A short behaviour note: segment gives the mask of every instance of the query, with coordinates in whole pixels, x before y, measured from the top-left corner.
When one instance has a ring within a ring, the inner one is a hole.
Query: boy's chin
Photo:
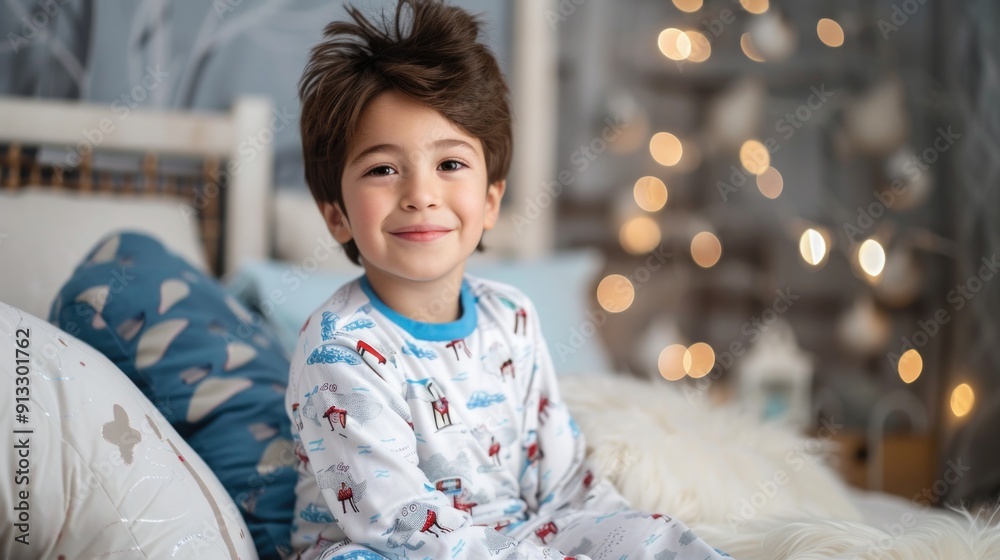
[[[377,276],[381,278],[421,283],[441,281],[447,281],[453,278],[460,279],[464,274],[469,257],[475,252],[473,247],[464,258],[456,259],[454,254],[444,262],[434,259],[439,255],[415,251],[392,262],[381,263],[385,266],[362,259],[362,264],[368,277]]]
[[[464,272],[464,265],[450,268],[430,269],[423,267],[416,267],[392,270],[380,269],[376,271],[372,271],[369,267],[365,267],[366,273],[370,277],[374,275],[386,280],[419,283],[449,282],[453,279],[461,279]]]

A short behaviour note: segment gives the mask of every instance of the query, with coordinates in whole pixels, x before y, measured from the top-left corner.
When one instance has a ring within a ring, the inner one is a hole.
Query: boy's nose
[[[413,174],[404,181],[403,190],[400,202],[403,208],[409,210],[421,210],[427,208],[435,208],[440,204],[438,186],[433,177],[429,177],[421,174]]]

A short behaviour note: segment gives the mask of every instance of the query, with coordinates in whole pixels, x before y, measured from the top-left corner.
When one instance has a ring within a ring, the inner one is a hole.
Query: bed
[[[19,516],[26,506],[34,548],[20,544],[17,524],[4,524],[0,556],[7,558],[206,556],[212,558],[273,557],[276,550],[260,550],[260,536],[281,526],[259,515],[296,460],[284,429],[256,421],[243,425],[260,451],[235,482],[248,488],[235,493],[211,454],[226,445],[200,432],[199,421],[246,414],[234,397],[258,390],[272,400],[281,393],[279,351],[293,342],[300,321],[339,284],[358,275],[334,249],[322,258],[316,250],[329,246],[320,222],[307,219],[311,201],[269,185],[271,159],[266,150],[248,150],[246,140],[267,129],[270,107],[260,99],[240,99],[230,112],[213,114],[133,112],[112,122],[108,107],[23,99],[1,99],[0,110],[0,327],[8,333],[0,366],[13,388],[21,374],[15,365],[20,332],[36,332],[32,348],[39,348],[30,406],[38,423],[30,437],[52,441],[31,447],[36,483],[51,486],[52,492],[20,495],[15,485],[6,488],[1,505]],[[613,374],[597,340],[588,340],[562,362],[564,395],[587,438],[592,464],[638,506],[678,515],[716,546],[739,558],[849,558],[1000,557],[1000,535],[964,517],[923,510],[905,499],[848,490],[799,435],[785,428],[761,425],[733,410],[686,398],[670,386]],[[176,384],[164,387],[148,373],[161,364],[164,372],[180,366],[149,360],[152,311],[113,317],[129,300],[111,287],[94,298],[76,266],[85,261],[93,269],[126,271],[123,282],[142,283],[138,270],[163,275],[154,287],[160,312],[174,311],[198,294],[207,303],[191,308],[182,337],[202,314],[207,330],[189,337],[194,343],[230,328],[204,315],[217,303],[247,335],[225,343],[219,355],[221,369],[270,368],[259,380],[234,380],[192,365],[170,376]],[[549,341],[586,320],[584,301],[602,262],[593,252],[551,254],[532,246],[513,261],[474,261],[470,272],[523,286],[537,304]],[[107,500],[96,506],[73,493],[83,480],[96,480]],[[45,318],[63,324],[72,307],[90,311],[75,334],[54,328]],[[117,333],[105,352],[77,337],[101,331]],[[14,430],[18,403],[7,399],[0,407]],[[114,357],[115,344],[132,336],[139,348]],[[500,252],[511,256],[521,244],[499,238]],[[795,470],[788,458],[793,451],[811,459]],[[130,260],[120,258],[128,243],[142,249]],[[66,289],[76,281],[84,282],[69,302]],[[162,255],[146,264],[142,257]]]

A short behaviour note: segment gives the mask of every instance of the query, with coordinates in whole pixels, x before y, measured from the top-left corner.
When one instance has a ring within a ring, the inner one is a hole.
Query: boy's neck
[[[461,316],[460,297],[464,271],[464,267],[460,267],[446,276],[434,281],[412,281],[384,274],[380,271],[366,269],[366,276],[372,288],[385,305],[407,318],[424,323],[446,323],[458,320]]]

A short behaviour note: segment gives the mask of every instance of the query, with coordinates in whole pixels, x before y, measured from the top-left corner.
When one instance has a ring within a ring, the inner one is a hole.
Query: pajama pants
[[[573,511],[557,517],[554,521],[559,527],[555,533],[545,530],[546,523],[542,523],[524,538],[538,545],[556,549],[569,556],[583,556],[595,560],[713,560],[730,557],[723,552],[714,549],[697,536],[681,522],[666,515],[652,514],[629,510],[625,510],[600,516],[587,511]],[[382,560],[387,558],[355,543],[329,550],[320,560]],[[498,555],[501,560],[518,560],[524,557],[516,553]]]
[[[570,556],[584,556],[593,560],[702,560],[728,558],[726,554],[712,548],[678,520],[666,515],[652,514],[630,510],[625,510],[614,513],[601,515],[586,511],[575,511],[556,518],[555,523],[559,527],[556,533],[540,537],[537,529],[526,537],[530,542],[555,548]],[[544,524],[541,533],[545,533]]]

